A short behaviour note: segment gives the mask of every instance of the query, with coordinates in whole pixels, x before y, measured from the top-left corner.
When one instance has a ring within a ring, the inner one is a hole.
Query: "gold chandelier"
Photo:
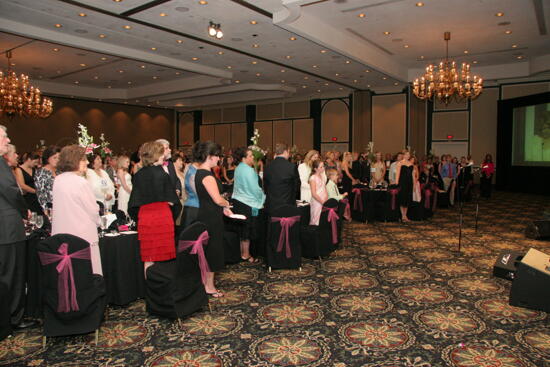
[[[415,79],[413,85],[413,92],[419,99],[426,100],[432,100],[436,97],[447,105],[453,98],[458,101],[477,98],[481,94],[483,87],[483,79],[477,76],[470,76],[470,64],[463,62],[459,72],[454,61],[450,61],[448,55],[448,43],[450,39],[450,32],[444,32],[444,39],[446,42],[446,56],[444,60],[439,63],[439,67],[431,64],[427,66],[425,74],[419,79]]]
[[[33,117],[46,118],[53,112],[53,102],[48,98],[42,97],[39,89],[31,86],[27,75],[22,74],[18,77],[16,73],[11,68],[11,51],[7,51],[6,56],[8,60],[8,67],[5,73],[0,70],[0,116],[4,115],[11,117],[17,115],[29,117]]]

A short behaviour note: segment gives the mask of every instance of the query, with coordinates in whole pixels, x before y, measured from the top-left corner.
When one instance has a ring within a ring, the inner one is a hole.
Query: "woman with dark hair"
[[[224,160],[222,167],[222,178],[224,182],[230,185],[232,185],[234,181],[235,169],[236,169],[234,156],[230,155],[227,155]],[[237,162],[239,162],[238,159]]]
[[[115,187],[107,172],[103,168],[104,161],[99,154],[95,153],[88,156],[88,169],[86,173],[86,178],[91,187],[97,202],[102,202],[106,209],[111,208],[115,200]]]
[[[49,146],[44,151],[42,155],[42,168],[36,171],[34,179],[37,197],[40,204],[45,214],[49,215],[49,208],[52,204],[52,195],[53,185],[56,174],[56,169],[59,158],[60,148],[56,146]]]
[[[42,216],[43,212],[38,200],[34,181],[35,171],[40,159],[40,155],[33,153],[24,153],[21,159],[21,163],[15,170],[16,180],[23,193],[23,197],[24,197],[28,207],[31,212],[35,212]]]
[[[485,158],[481,166],[480,187],[480,192],[481,196],[486,198],[490,198],[491,194],[491,183],[492,179],[495,169],[494,163],[493,163],[491,154],[486,154]]]
[[[254,217],[258,216],[259,210],[263,207],[266,197],[258,183],[259,179],[258,175],[253,167],[254,165],[254,158],[251,150],[245,147],[240,147],[235,150],[234,154],[236,162],[240,162],[235,171],[235,179],[232,197],[234,206],[234,213],[245,215],[247,219],[241,227],[240,240],[241,260],[252,262],[258,262],[250,255],[250,240],[255,238],[254,229],[255,222]]]
[[[91,188],[84,177],[88,163],[84,148],[77,145],[64,146],[60,153],[58,166],[59,174],[55,179],[53,187],[53,205],[55,209],[52,214],[52,235],[63,233],[75,235],[87,241],[90,245],[92,269],[92,273],[102,275],[102,271],[97,229],[99,222],[99,208]]]
[[[171,260],[176,257],[174,220],[179,214],[181,210],[181,205],[169,176],[163,169],[164,157],[164,147],[162,143],[153,141],[144,143],[140,149],[140,156],[143,167],[135,175],[133,179],[133,185],[128,204],[128,213],[138,224],[138,237],[140,244],[140,251],[141,259],[144,263],[145,275],[147,268],[155,262]]]
[[[192,154],[190,163],[186,165],[183,175],[184,175],[184,187],[186,199],[181,221],[183,224],[183,229],[197,220],[200,203],[195,186],[195,176],[200,164],[196,160],[194,154]],[[196,151],[199,142],[196,142],[192,148],[192,152]]]
[[[204,285],[206,293],[216,298],[223,297],[223,293],[215,288],[214,279],[214,273],[223,269],[224,265],[224,257],[223,238],[224,226],[223,215],[232,215],[228,201],[221,196],[222,189],[220,181],[216,179],[211,169],[218,164],[221,149],[220,145],[208,140],[207,142],[198,142],[193,149],[194,160],[201,164],[195,175],[195,187],[200,203],[197,220],[205,224],[209,234],[209,241],[207,246],[205,246],[205,254],[210,270]]]

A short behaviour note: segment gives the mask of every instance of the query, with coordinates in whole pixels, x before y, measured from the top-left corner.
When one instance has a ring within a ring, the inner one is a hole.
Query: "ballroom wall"
[[[51,116],[45,119],[15,117],[11,118],[0,118],[0,124],[6,125],[12,143],[16,145],[19,152],[32,151],[44,139],[46,145],[65,145],[77,142],[77,127],[80,122],[88,127],[88,132],[98,140],[102,131],[115,152],[133,152],[144,142],[162,137],[175,142],[174,115],[173,110],[142,107],[129,105],[53,97],[54,111]]]

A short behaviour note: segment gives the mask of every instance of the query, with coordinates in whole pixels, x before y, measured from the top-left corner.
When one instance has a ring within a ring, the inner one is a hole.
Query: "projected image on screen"
[[[513,124],[512,164],[522,166],[550,166],[550,103],[541,104],[514,108],[513,113],[514,115]]]

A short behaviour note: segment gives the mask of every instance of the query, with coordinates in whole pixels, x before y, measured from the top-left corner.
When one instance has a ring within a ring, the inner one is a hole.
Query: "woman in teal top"
[[[184,206],[182,222],[183,224],[182,228],[185,228],[191,224],[196,221],[198,215],[199,205],[199,201],[195,186],[195,175],[197,171],[198,163],[194,162],[187,165],[186,169],[184,182],[187,199]]]
[[[235,161],[240,162],[235,170],[232,196],[233,202],[233,213],[245,215],[247,218],[241,227],[240,238],[241,258],[246,261],[253,262],[258,262],[250,255],[250,240],[255,238],[255,219],[258,215],[259,210],[263,207],[265,200],[265,195],[258,183],[258,176],[253,167],[254,161],[252,151],[245,147],[241,147],[236,149],[234,153]]]

